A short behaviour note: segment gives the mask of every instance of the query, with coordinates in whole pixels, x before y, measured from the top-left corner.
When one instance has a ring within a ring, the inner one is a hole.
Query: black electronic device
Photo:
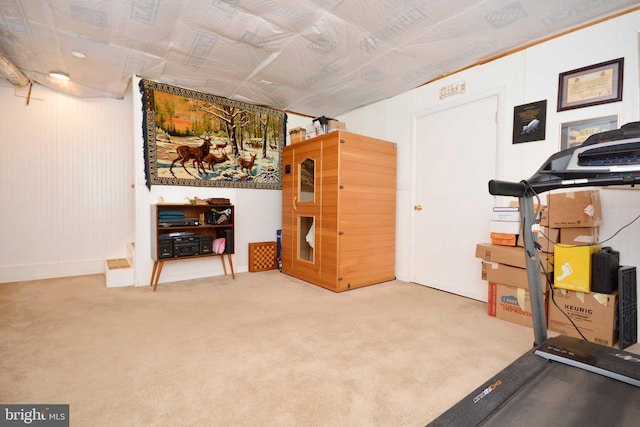
[[[199,218],[158,218],[158,227],[170,227],[191,226],[195,226],[199,225]]]
[[[225,239],[225,253],[234,253],[234,244],[233,235],[234,237],[232,230],[227,229],[223,229],[225,230],[222,230],[222,234],[217,237],[224,237]]]
[[[600,250],[592,254],[591,288],[591,292],[603,293],[610,294],[616,291],[618,286],[619,252],[614,250],[610,247],[604,247]]]
[[[199,254],[203,255],[204,254],[208,254],[212,253],[212,236],[208,235],[201,235],[203,236],[199,236]]]
[[[173,239],[173,253],[174,257],[194,256],[199,254],[200,244],[198,236],[191,236],[189,237],[178,237]]]
[[[158,257],[164,259],[173,257],[173,239],[160,239],[158,243]]]

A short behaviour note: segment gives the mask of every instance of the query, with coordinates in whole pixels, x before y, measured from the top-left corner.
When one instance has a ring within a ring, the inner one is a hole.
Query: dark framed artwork
[[[281,189],[281,173],[282,149],[285,139],[287,118],[285,112],[142,79],[139,86],[142,94],[145,167],[147,186],[160,185],[205,186],[265,189]]]
[[[546,120],[547,100],[535,102],[514,107],[513,140],[513,144],[542,140],[545,140],[546,128]]]
[[[618,115],[607,116],[563,123],[561,125],[560,150],[562,150],[580,145],[591,135],[602,132],[611,130],[618,129]]]
[[[565,72],[559,75],[558,102],[557,111],[561,111],[620,101],[622,100],[624,57]]]

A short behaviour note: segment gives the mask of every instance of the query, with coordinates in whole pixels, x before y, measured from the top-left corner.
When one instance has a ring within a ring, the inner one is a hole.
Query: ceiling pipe
[[[30,80],[1,52],[0,53],[0,74],[5,78],[11,83],[16,86],[22,87],[28,84]]]

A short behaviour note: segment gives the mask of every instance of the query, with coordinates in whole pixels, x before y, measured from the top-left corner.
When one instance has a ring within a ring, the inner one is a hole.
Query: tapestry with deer
[[[281,111],[142,79],[140,83],[143,108],[143,124],[146,180],[148,189],[152,185],[173,185],[227,187],[263,189],[281,189],[281,156],[286,134],[286,114]]]

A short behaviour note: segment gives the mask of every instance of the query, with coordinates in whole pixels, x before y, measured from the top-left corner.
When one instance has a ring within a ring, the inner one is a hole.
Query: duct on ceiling
[[[22,87],[26,85],[30,80],[0,51],[0,74],[5,78],[11,83],[16,86]]]

